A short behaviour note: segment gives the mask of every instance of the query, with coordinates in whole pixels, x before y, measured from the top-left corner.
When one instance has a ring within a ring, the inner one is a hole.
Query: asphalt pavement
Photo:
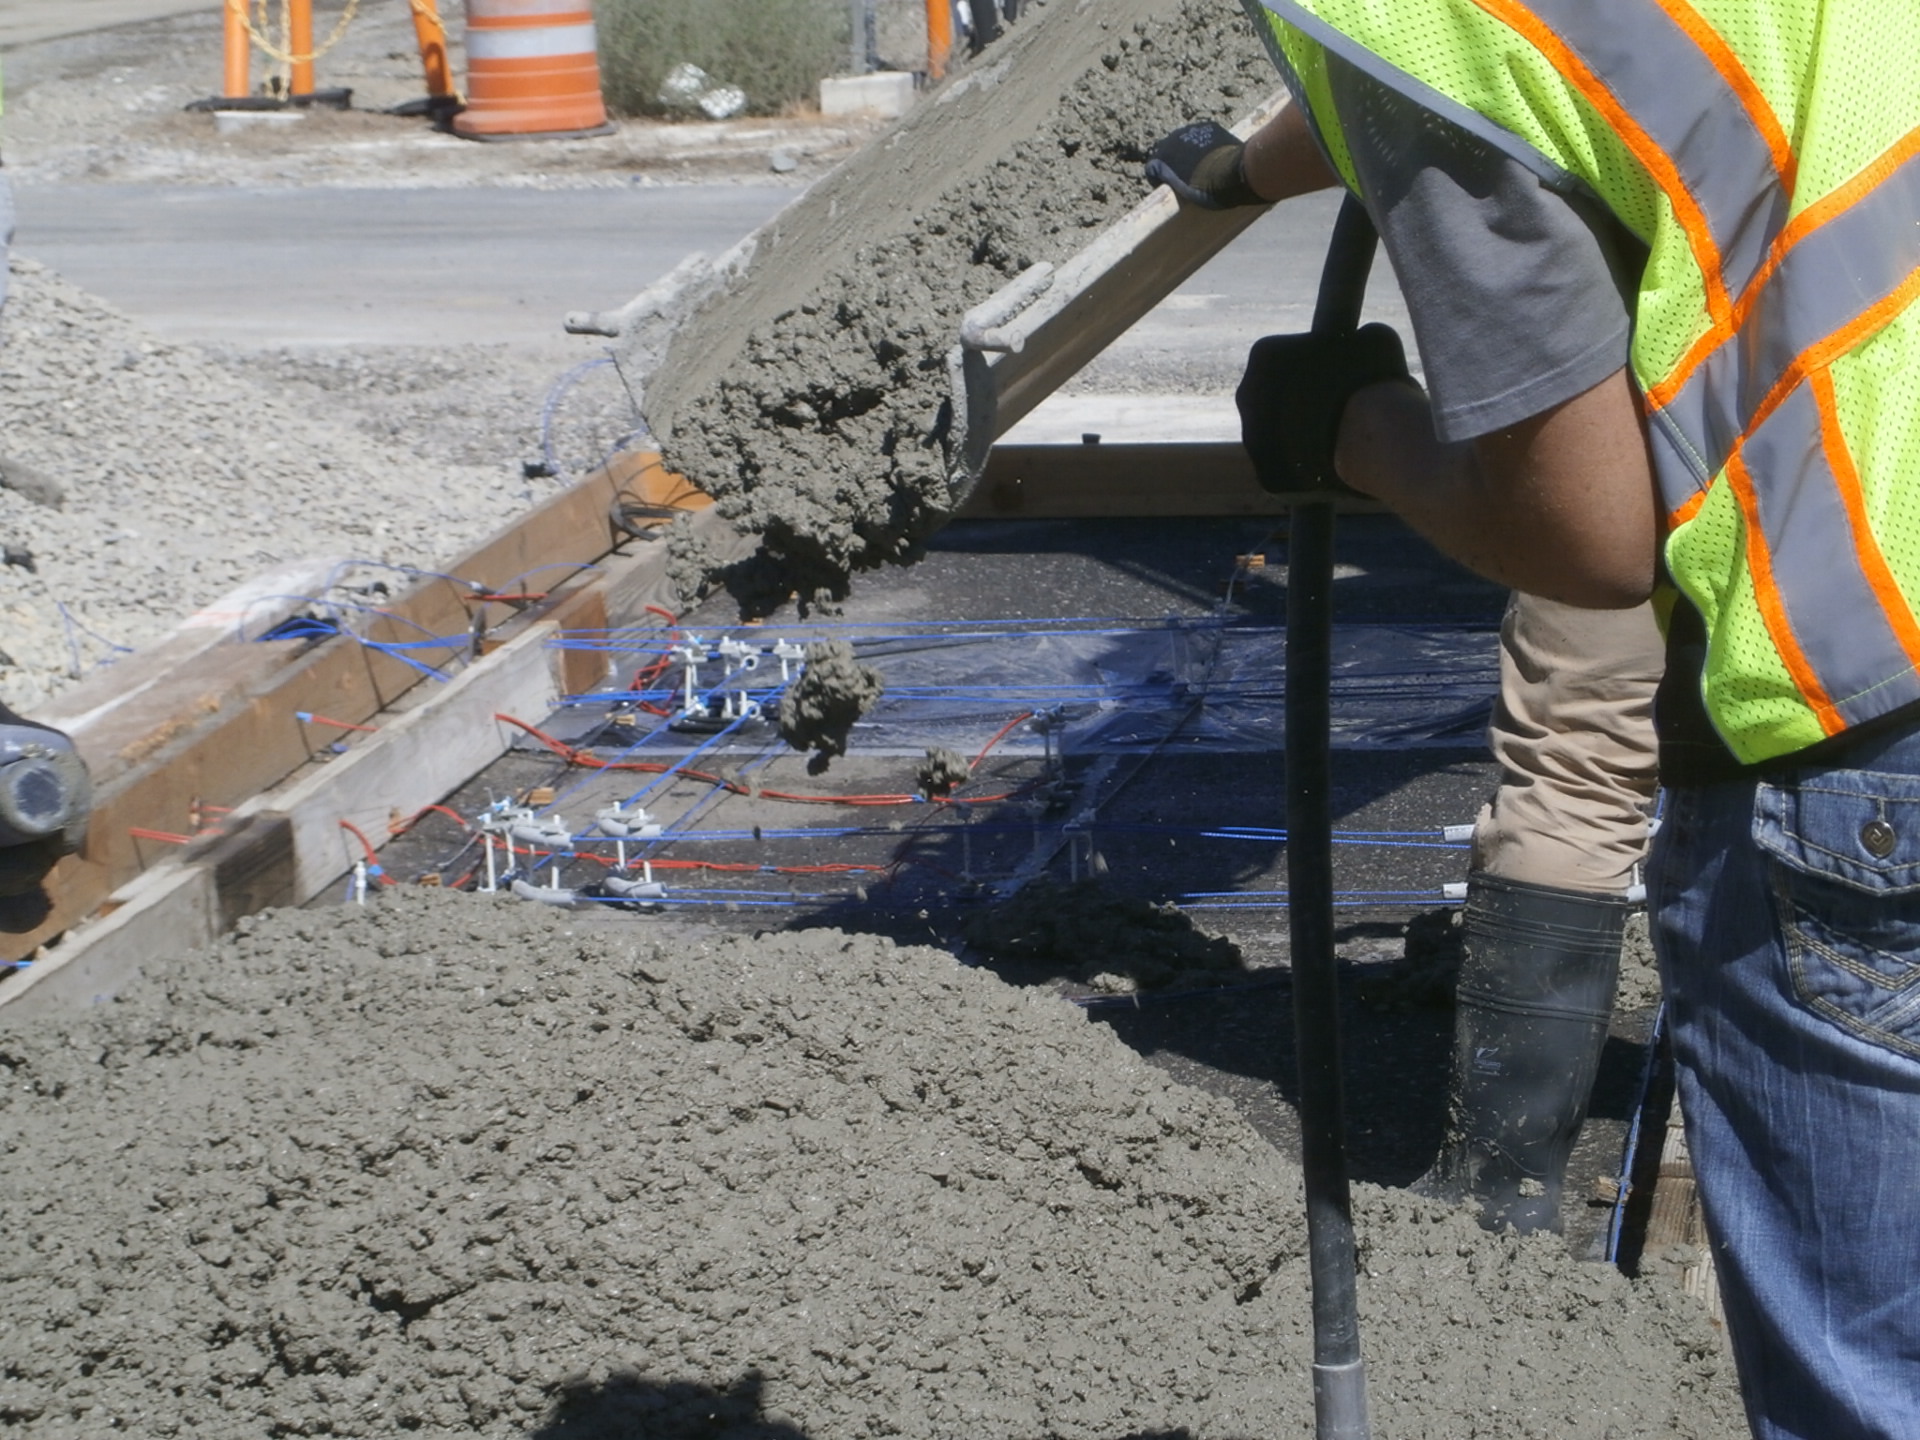
[[[798,193],[787,186],[734,184],[560,189],[263,189],[138,185],[31,185],[19,187],[17,246],[172,340],[242,347],[547,343],[557,339],[566,312],[615,308],[695,251],[717,255],[770,217]],[[1058,439],[1097,429],[1110,438],[1228,438],[1235,430],[1223,383],[1259,335],[1308,326],[1321,255],[1337,203],[1327,195],[1284,206],[1264,218],[1142,321],[1099,362],[1118,390],[1179,390],[1190,376],[1210,379],[1214,400],[1149,403],[1057,399],[1037,412],[1022,439]],[[1383,266],[1371,312],[1404,325],[1404,307]]]
[[[40,41],[198,11],[219,11],[221,0],[5,0],[0,5],[0,52]]]
[[[798,193],[784,187],[727,185],[552,190],[513,189],[263,190],[137,185],[20,186],[16,248],[114,304],[168,339],[246,347],[542,342],[559,336],[566,311],[616,307],[693,251],[720,252],[761,223]]]

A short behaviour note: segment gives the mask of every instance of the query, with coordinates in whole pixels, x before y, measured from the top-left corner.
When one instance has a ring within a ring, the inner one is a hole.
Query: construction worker
[[[1574,285],[1579,237],[1535,228],[1556,203],[1586,229],[1598,254],[1621,227],[1644,242],[1625,363],[1574,391],[1547,385],[1525,418],[1461,444],[1440,416],[1447,378],[1428,365],[1433,398],[1405,378],[1380,335],[1296,341],[1270,351],[1263,377],[1274,405],[1331,412],[1330,424],[1296,431],[1286,463],[1378,496],[1455,557],[1518,588],[1590,607],[1666,603],[1667,672],[1655,701],[1666,802],[1648,879],[1685,1117],[1750,1422],[1761,1440],[1912,1436],[1920,1409],[1920,858],[1920,515],[1920,403],[1920,38],[1905,9],[1873,0],[1621,0],[1261,0],[1250,4],[1303,108],[1234,162],[1255,190],[1318,150],[1376,214],[1420,334],[1434,308],[1472,312],[1500,344],[1533,344],[1532,331],[1576,321],[1600,284]],[[1398,160],[1447,128],[1514,162],[1534,180],[1540,203],[1529,217],[1466,175]],[[1427,187],[1452,187],[1479,219],[1482,252],[1444,234],[1422,255],[1395,241],[1391,210]]]
[[[1463,925],[1466,956],[1456,998],[1456,1032],[1446,1134],[1439,1157],[1415,1187],[1442,1198],[1473,1201],[1487,1229],[1559,1230],[1566,1167],[1586,1110],[1608,1031],[1631,889],[1644,856],[1657,773],[1652,700],[1664,666],[1663,643],[1649,606],[1595,611],[1516,591],[1501,629],[1501,689],[1488,733],[1500,781],[1477,819]],[[1608,291],[1585,302],[1601,323],[1542,328],[1532,344],[1488,343],[1475,316],[1428,306],[1414,310],[1420,348],[1436,384],[1435,421],[1451,439],[1466,440],[1528,417],[1543,392],[1542,377],[1560,375],[1571,394],[1625,363],[1626,306],[1616,283],[1638,267],[1616,261],[1594,272]],[[1251,143],[1252,167],[1229,131],[1205,121],[1174,133],[1156,145],[1147,173],[1190,203],[1212,208],[1265,203],[1340,183],[1311,142],[1299,111],[1288,110]],[[1540,187],[1518,164],[1450,128],[1421,127],[1416,119],[1394,131],[1437,153],[1421,163],[1467,172],[1476,190],[1514,193],[1516,210]],[[1460,233],[1479,246],[1477,214],[1456,215],[1458,189],[1427,187],[1382,210],[1379,222],[1395,251],[1414,247],[1432,265],[1431,236]],[[1610,245],[1632,256],[1631,236],[1609,237]],[[1397,139],[1394,159],[1405,162],[1407,140]],[[1247,393],[1260,392],[1257,358]],[[1394,99],[1374,86],[1375,107]]]

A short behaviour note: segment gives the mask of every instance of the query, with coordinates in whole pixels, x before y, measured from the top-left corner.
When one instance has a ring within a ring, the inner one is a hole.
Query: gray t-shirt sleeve
[[[1595,199],[1558,193],[1516,161],[1330,54],[1329,80],[1356,173],[1408,305],[1441,439],[1459,441],[1499,430],[1582,393],[1627,363],[1632,305],[1643,255],[1638,244]]]

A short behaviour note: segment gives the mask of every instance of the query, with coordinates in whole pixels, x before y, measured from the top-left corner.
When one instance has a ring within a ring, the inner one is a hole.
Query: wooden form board
[[[1055,270],[1048,285],[1029,306],[997,326],[1017,348],[1004,353],[968,352],[964,357],[969,446],[975,462],[983,461],[985,446],[1002,435],[1267,212],[1259,206],[1215,211],[1180,205],[1168,189],[1161,187]],[[1290,103],[1284,90],[1268,98],[1233,128],[1244,138],[1262,127]]]
[[[392,709],[427,679],[420,668],[349,639],[205,645],[203,637],[165,641],[154,657],[110,670],[65,698],[46,718],[67,726],[96,776],[96,804],[85,851],[58,866],[48,886],[53,909],[42,925],[25,934],[0,934],[0,960],[19,960],[101,908],[118,888],[175,853],[176,845],[152,836],[188,833],[193,815],[238,807],[313,761],[343,732],[302,722],[300,711],[359,726]],[[522,584],[566,596],[565,579],[602,560],[623,536],[613,527],[611,509],[618,498],[658,499],[686,483],[665,474],[656,453],[634,452],[548,501],[446,569],[461,580],[424,579],[389,604],[367,633],[376,642],[481,635],[477,648],[457,639],[444,650],[414,652],[426,662],[463,657],[542,619],[540,606],[473,602],[474,587],[493,592]],[[560,684],[574,690],[589,688],[603,659],[589,651],[560,651]],[[577,625],[605,624],[603,608],[598,621],[576,616]]]
[[[462,669],[449,684],[418,686],[401,713],[383,717],[377,731],[327,763],[308,767],[240,805],[225,819],[221,833],[171,853],[118,888],[96,912],[41,951],[31,966],[0,980],[0,1004],[29,1013],[103,1000],[148,960],[210,945],[240,917],[272,906],[303,903],[339,881],[361,855],[342,819],[357,823],[377,847],[386,837],[391,812],[411,813],[442,799],[502,755],[518,733],[493,718],[500,713],[528,719],[549,713],[557,696],[586,688],[604,677],[605,658],[593,650],[553,646],[562,635],[594,631],[672,598],[665,547],[642,543],[606,558],[502,633],[501,643]],[[706,552],[721,563],[747,555],[755,541],[732,530],[706,504],[693,504],[693,526]],[[672,476],[643,477],[628,492],[656,500],[686,483]]]
[[[1665,1130],[1644,1243],[1644,1254],[1659,1254],[1676,1248],[1691,1255],[1680,1271],[1684,1291],[1701,1301],[1718,1324],[1724,1325],[1716,1265],[1684,1130],[1684,1121],[1677,1096]]]
[[[604,622],[605,583],[597,579],[577,585],[551,612],[385,725],[375,739],[248,802],[228,817],[223,834],[167,859],[117,891],[113,908],[72,930],[28,967],[0,980],[0,1004],[27,1013],[103,1001],[148,961],[210,945],[240,917],[274,905],[303,903],[331,885],[360,858],[357,843],[340,822],[350,819],[383,840],[391,809],[410,813],[437,801],[503,754],[515,733],[494,719],[495,714],[545,715],[560,691],[549,643],[565,629]]]

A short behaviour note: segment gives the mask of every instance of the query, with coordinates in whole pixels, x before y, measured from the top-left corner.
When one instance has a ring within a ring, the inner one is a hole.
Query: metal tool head
[[[91,802],[91,789],[86,768],[65,737],[54,732],[26,727],[0,727],[0,845],[20,844],[65,835],[67,850],[77,848]]]

